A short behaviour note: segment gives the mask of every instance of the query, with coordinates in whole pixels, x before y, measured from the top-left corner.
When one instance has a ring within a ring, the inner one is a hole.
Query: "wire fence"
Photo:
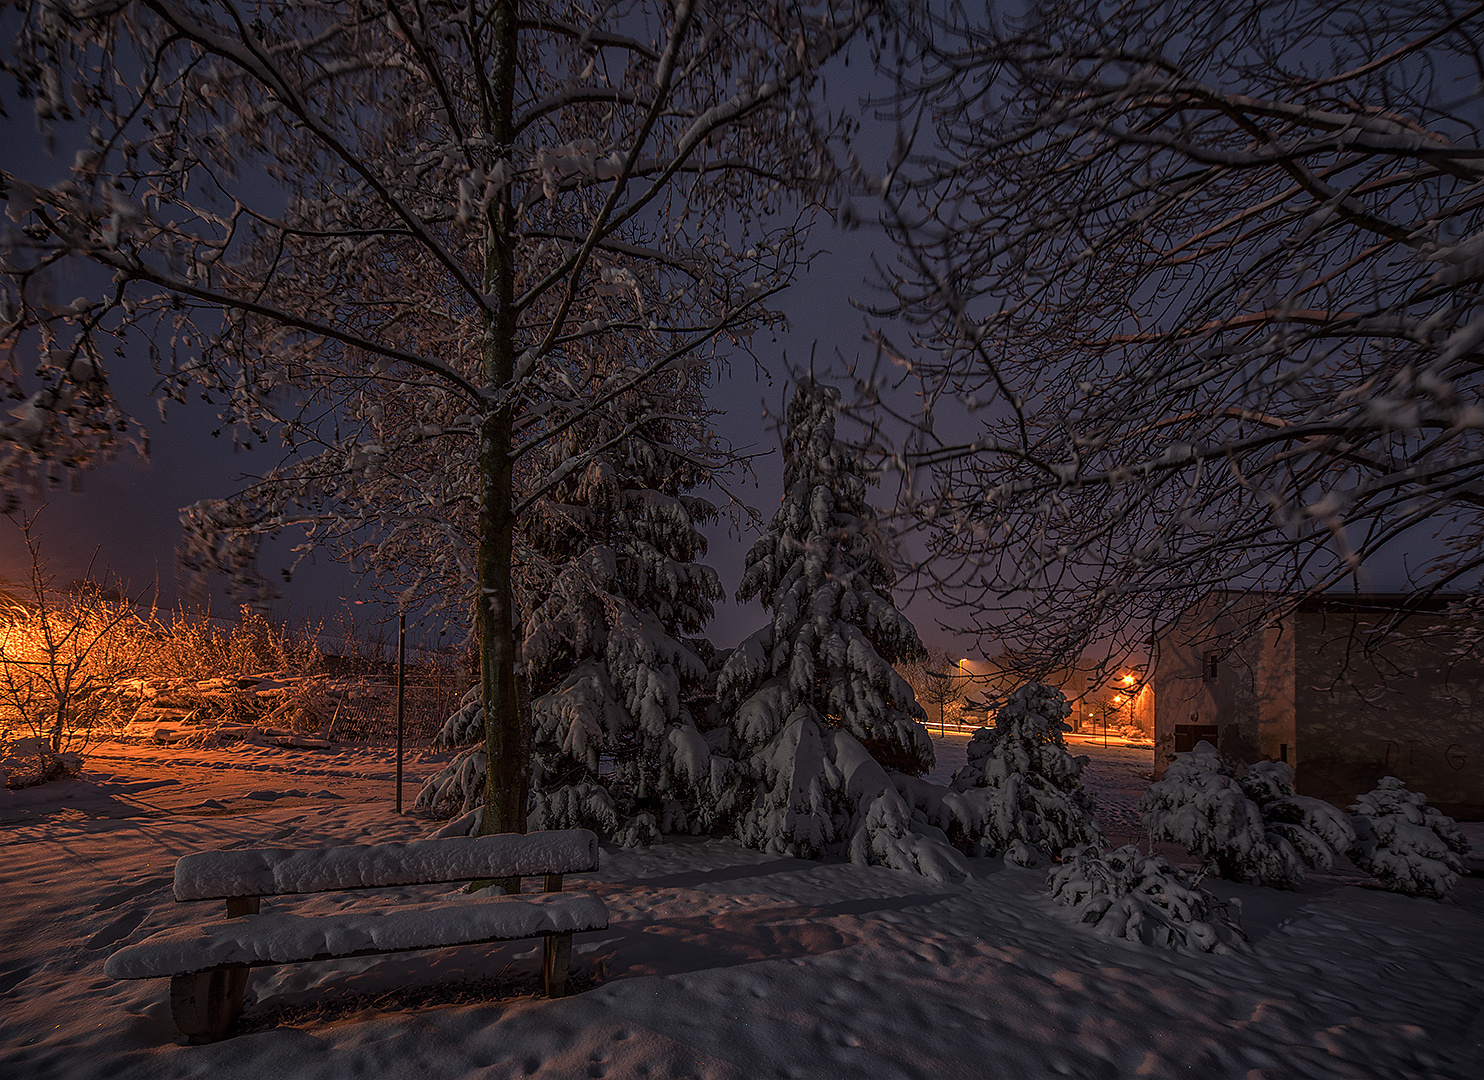
[[[367,679],[353,689],[339,708],[331,726],[331,736],[335,742],[393,746],[397,740],[397,688],[395,679]],[[456,710],[467,687],[463,680],[450,676],[408,678],[404,691],[403,721],[404,741],[409,745],[431,745],[448,716]]]

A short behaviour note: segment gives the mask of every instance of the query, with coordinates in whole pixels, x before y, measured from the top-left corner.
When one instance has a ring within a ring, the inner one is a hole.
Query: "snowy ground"
[[[1099,939],[1066,921],[1046,900],[1043,871],[974,859],[972,881],[945,886],[900,873],[769,857],[723,841],[675,842],[640,851],[606,851],[602,872],[571,883],[600,892],[611,910],[610,930],[578,938],[576,962],[591,989],[558,1002],[528,996],[413,1008],[416,987],[448,987],[463,979],[530,979],[538,960],[529,943],[254,971],[244,1034],[211,1046],[178,1045],[169,1020],[166,981],[112,982],[101,971],[108,953],[157,929],[217,916],[217,903],[175,904],[168,889],[174,858],[201,848],[408,839],[428,833],[428,823],[393,813],[393,765],[387,751],[171,750],[103,744],[81,779],[0,795],[0,1078],[521,1077],[771,1078],[776,1077],[1442,1077],[1475,1080],[1484,1073],[1484,877],[1465,878],[1448,904],[1413,900],[1362,887],[1355,871],[1315,876],[1296,893],[1214,883],[1215,892],[1242,899],[1251,947],[1244,955],[1188,957]],[[1114,839],[1133,836],[1133,802],[1147,782],[1150,751],[1088,744],[1087,782],[1100,793]],[[343,903],[396,903],[446,888],[269,901],[274,909],[326,910]],[[943,779],[962,761],[965,735],[934,739]],[[410,755],[407,801],[440,758]]]

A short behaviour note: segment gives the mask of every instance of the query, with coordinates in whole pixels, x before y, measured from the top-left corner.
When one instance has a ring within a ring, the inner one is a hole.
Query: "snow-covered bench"
[[[219,1040],[242,1009],[248,970],[253,967],[529,938],[543,936],[543,978],[548,996],[563,996],[570,961],[572,933],[605,929],[608,914],[601,900],[588,893],[562,892],[562,875],[598,869],[598,839],[586,829],[307,849],[274,848],[200,852],[177,860],[173,890],[177,902],[225,899],[227,920],[166,930],[112,954],[105,963],[105,974],[116,979],[171,977],[171,1012],[179,1029],[195,1043]],[[308,915],[260,912],[260,897],[533,876],[544,876],[544,893],[479,897],[457,896],[438,902]]]

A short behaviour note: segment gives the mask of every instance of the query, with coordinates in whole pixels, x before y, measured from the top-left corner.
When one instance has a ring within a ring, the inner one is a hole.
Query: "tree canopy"
[[[904,130],[899,166],[887,180],[886,223],[901,246],[882,266],[881,354],[902,366],[857,370],[864,397],[907,480],[903,507],[920,531],[924,556],[915,568],[986,634],[1012,633],[1032,668],[1048,669],[1112,638],[1114,655],[1141,647],[1163,619],[1220,589],[1267,589],[1263,623],[1310,593],[1360,581],[1379,555],[1406,547],[1405,587],[1417,594],[1475,584],[1484,565],[1483,312],[1480,307],[1484,150],[1479,141],[1478,49],[1484,36],[1484,6],[1300,0],[1178,5],[1065,0],[1017,18],[948,11],[896,101]],[[904,368],[921,408],[892,407]]]
[[[835,183],[833,121],[819,108],[820,73],[878,14],[871,0],[822,0],[812,4],[345,0],[58,3],[20,3],[14,38],[0,53],[5,71],[44,126],[87,131],[67,180],[45,185],[10,166],[0,172],[8,217],[0,342],[11,357],[0,378],[22,405],[0,432],[0,479],[9,491],[37,474],[90,465],[130,426],[107,379],[113,351],[142,336],[168,398],[203,392],[243,446],[266,444],[277,459],[241,497],[190,508],[187,561],[261,587],[253,556],[258,538],[290,528],[397,581],[403,607],[460,594],[473,602],[490,742],[487,828],[523,826],[529,733],[515,696],[516,521],[546,490],[591,461],[592,446],[543,473],[533,463],[537,448],[651,378],[770,322],[767,301],[796,275],[810,206]]]

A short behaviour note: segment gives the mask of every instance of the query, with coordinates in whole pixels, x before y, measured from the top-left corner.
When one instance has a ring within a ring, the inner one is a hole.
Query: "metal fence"
[[[356,687],[341,705],[333,723],[332,737],[335,742],[395,745],[397,738],[397,689],[395,680],[378,679],[367,679]],[[458,708],[461,697],[468,688],[462,681],[451,677],[408,679],[404,692],[403,724],[405,742],[409,745],[430,745],[448,716]]]

